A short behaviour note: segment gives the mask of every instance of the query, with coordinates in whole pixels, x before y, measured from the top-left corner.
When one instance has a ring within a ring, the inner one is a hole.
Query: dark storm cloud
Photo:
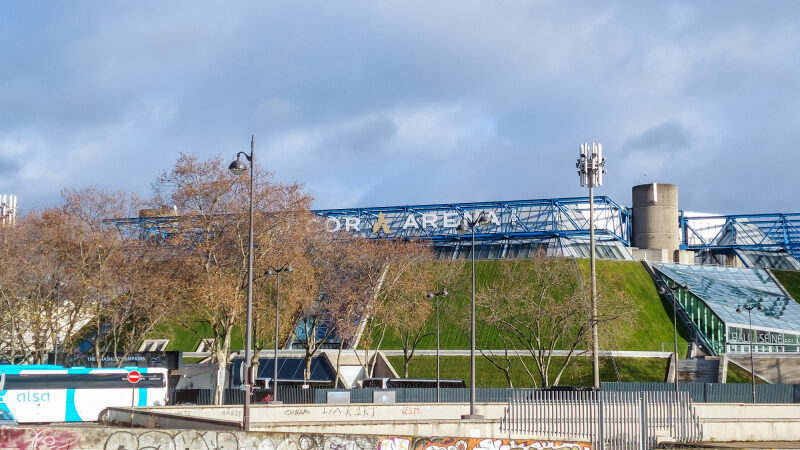
[[[516,199],[584,195],[573,169],[579,143],[593,140],[603,142],[609,170],[601,193],[628,204],[631,186],[647,180],[679,183],[682,208],[726,212],[797,211],[800,200],[772,193],[796,191],[789,167],[800,165],[800,155],[792,149],[800,134],[800,68],[794,61],[800,52],[799,9],[792,2],[706,4],[693,2],[473,2],[339,2],[335,4],[175,2],[115,3],[77,2],[68,6],[25,4],[0,13],[0,160],[17,168],[3,173],[3,193],[17,193],[23,206],[54,204],[62,187],[90,183],[148,193],[149,183],[184,151],[203,157],[245,150],[253,133],[259,158],[279,179],[305,182],[320,208],[406,203]],[[770,175],[764,161],[781,161],[770,170],[782,176]]]

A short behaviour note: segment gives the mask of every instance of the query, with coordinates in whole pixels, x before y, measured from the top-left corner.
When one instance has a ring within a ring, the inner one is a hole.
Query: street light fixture
[[[490,223],[489,217],[482,211],[476,219],[473,211],[472,218],[467,218],[466,213],[461,223],[457,226],[456,231],[461,235],[471,230],[471,331],[470,362],[470,411],[468,415],[462,415],[461,418],[467,420],[478,420],[483,419],[483,415],[477,415],[475,411],[476,383],[475,349],[476,335],[475,304],[475,231],[476,226],[484,226]]]
[[[589,188],[589,200],[590,214],[589,218],[590,232],[590,262],[591,284],[591,310],[593,374],[594,389],[600,389],[599,366],[599,342],[597,326],[597,290],[596,285],[594,215],[594,205],[593,188],[602,185],[602,177],[605,172],[604,168],[605,160],[602,156],[602,144],[591,143],[593,144],[581,144],[580,149],[580,155],[576,164],[580,178],[580,186]]]
[[[436,297],[436,403],[440,402],[440,337],[439,302],[440,298],[448,295],[447,289],[443,289],[432,293],[428,293],[427,297],[430,299]]]
[[[288,263],[278,268],[271,268],[266,271],[265,275],[276,275],[276,285],[275,306],[276,310],[275,315],[275,337],[274,360],[273,392],[272,403],[275,404],[281,404],[282,402],[278,400],[278,357],[279,335],[279,304],[280,282],[280,274],[283,272],[290,273],[293,269]]]
[[[736,313],[741,313],[744,308],[748,313],[750,337],[749,336],[750,343],[749,347],[750,351],[751,372],[752,390],[752,402],[756,403],[755,380],[755,376],[753,352],[753,348],[755,341],[753,334],[751,310],[756,309],[759,311],[763,311],[763,307],[759,301],[748,301],[746,304],[737,306]]]
[[[254,153],[254,136],[251,135],[251,150],[249,155],[243,152],[238,152],[236,160],[229,165],[229,170],[236,176],[242,175],[248,168],[246,164],[241,160],[241,156],[245,157],[249,163],[250,174],[249,187],[249,222],[247,290],[245,361],[244,362],[245,371],[244,382],[244,399],[242,427],[244,431],[249,431],[250,427],[250,408],[253,379],[251,371],[252,367],[252,301],[253,279],[252,268],[253,270],[253,250],[254,246],[253,229],[254,224],[253,213]]]

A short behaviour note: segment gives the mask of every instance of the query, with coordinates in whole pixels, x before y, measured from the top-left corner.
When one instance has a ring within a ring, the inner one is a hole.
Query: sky
[[[574,165],[582,142],[602,142],[607,173],[597,192],[629,207],[633,185],[656,182],[678,184],[681,209],[719,213],[800,212],[797,174],[800,163],[800,55],[800,8],[791,1],[750,2],[638,1],[623,2],[457,1],[216,2],[195,0],[163,2],[3,2],[0,11],[0,194],[16,194],[21,211],[57,205],[61,189],[88,186],[136,191],[147,198],[155,177],[172,167],[181,152],[204,158],[249,150],[250,135],[255,135],[256,160],[283,182],[300,182],[314,197],[315,209],[584,196]]]

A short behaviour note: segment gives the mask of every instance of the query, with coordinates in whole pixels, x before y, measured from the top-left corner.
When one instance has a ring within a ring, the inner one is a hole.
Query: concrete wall
[[[670,184],[651,183],[632,187],[632,246],[642,249],[666,249],[672,258],[672,252],[679,249],[680,239],[680,233],[678,221],[678,186]]]
[[[757,377],[774,384],[800,384],[800,354],[754,354],[753,363]],[[749,373],[751,368],[749,354],[741,353],[726,353],[725,362],[735,364],[745,370]]]
[[[505,450],[515,449],[526,450],[591,450],[592,446],[588,443],[578,442],[563,442],[532,440],[518,440],[503,438],[491,439],[463,437],[421,436],[408,437],[392,433],[385,435],[334,434],[294,433],[270,433],[230,431],[168,430],[108,428],[27,427],[0,428],[0,448],[66,449],[71,448],[130,450],[143,448],[167,450],[201,449],[326,450]]]
[[[500,431],[500,419],[505,413],[505,404],[478,404],[486,419],[479,421],[462,421],[459,416],[468,410],[467,404],[339,405],[312,405],[258,406],[253,409],[253,432],[245,433],[236,430],[240,414],[222,413],[222,409],[241,411],[241,407],[181,408],[137,408],[135,423],[138,428],[52,426],[0,428],[0,448],[42,448],[44,443],[49,448],[86,448],[133,449],[146,447],[166,449],[241,448],[268,449],[289,448],[301,450],[443,450],[454,447],[460,450],[509,450],[515,448],[530,450],[545,448],[583,450],[591,448],[587,443],[571,442],[559,447],[537,435],[524,432],[512,434]],[[753,404],[694,404],[701,423],[705,442],[750,441],[800,441],[800,406],[783,404],[754,405]],[[131,412],[117,407],[110,414],[128,424]],[[193,410],[203,410],[201,415],[217,417],[204,419],[195,414]]]
[[[788,404],[767,404],[759,405],[737,404],[695,404],[703,429],[705,441],[791,441],[800,442],[800,406]]]

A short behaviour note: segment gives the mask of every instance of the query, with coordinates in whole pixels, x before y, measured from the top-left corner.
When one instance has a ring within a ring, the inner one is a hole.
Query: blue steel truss
[[[368,238],[377,239],[419,239],[440,242],[460,241],[464,236],[457,233],[456,227],[463,218],[482,213],[489,215],[492,221],[491,225],[476,228],[476,240],[490,241],[553,238],[589,238],[589,197],[567,198],[422,205],[320,210],[314,211],[329,231],[345,231]],[[595,230],[598,240],[616,241],[628,247],[630,240],[630,211],[604,195],[594,198],[595,216]],[[176,231],[179,217],[111,218],[110,223],[129,236],[160,241]]]
[[[679,219],[683,237],[680,249],[697,251],[702,250],[785,250],[800,262],[800,213],[788,213],[737,215],[699,216],[686,216],[682,211]]]
[[[482,213],[488,214],[493,223],[484,227],[476,227],[476,240],[496,241],[501,240],[521,240],[535,238],[584,238],[589,236],[589,197],[573,197],[569,198],[423,205],[321,210],[314,211],[323,220],[327,231],[343,231],[373,239],[419,239],[437,242],[458,241],[465,237],[457,233],[456,227],[463,218]],[[630,220],[629,210],[605,196],[594,197],[595,217],[595,231],[599,240],[614,240],[629,246]]]

